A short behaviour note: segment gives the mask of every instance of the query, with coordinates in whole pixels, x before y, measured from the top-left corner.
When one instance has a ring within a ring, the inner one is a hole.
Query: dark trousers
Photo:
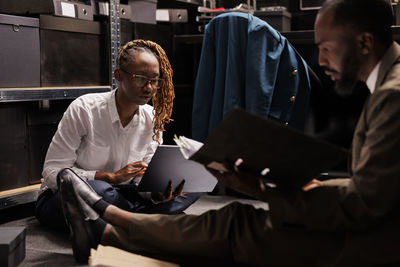
[[[113,186],[106,182],[98,180],[90,180],[88,182],[95,192],[101,196],[102,196],[103,200],[120,208],[131,212],[153,214],[177,214],[181,213],[201,196],[201,193],[189,193],[164,203],[155,204],[149,200],[144,199],[137,193],[135,185],[122,185],[118,188],[114,188]],[[66,230],[67,228],[61,206],[60,196],[58,192],[54,193],[49,189],[40,194],[36,202],[35,215],[41,224],[50,228]]]

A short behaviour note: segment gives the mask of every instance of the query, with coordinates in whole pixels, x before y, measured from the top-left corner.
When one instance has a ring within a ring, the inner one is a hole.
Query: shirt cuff
[[[336,179],[331,179],[323,181],[321,181],[324,187],[325,186],[336,186],[345,187],[349,185],[350,179],[351,178],[334,178]]]
[[[75,173],[82,178],[83,178],[87,180],[94,180],[94,179],[96,172],[97,171],[91,171],[93,170],[89,171],[84,170],[74,167],[72,168]]]

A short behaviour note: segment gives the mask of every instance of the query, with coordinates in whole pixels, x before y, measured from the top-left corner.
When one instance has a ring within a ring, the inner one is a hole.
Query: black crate
[[[0,14],[0,70],[0,88],[9,87],[29,87],[40,86],[40,55],[39,32],[39,20],[35,18],[24,17],[20,16],[15,16]]]
[[[7,267],[13,267],[18,266],[18,264],[22,262],[25,257],[26,252],[25,241],[25,237],[26,233],[25,227],[0,227],[0,266]]]
[[[99,22],[79,20],[68,18],[58,17],[46,15],[40,15],[40,42],[41,56],[40,60],[41,70],[41,86],[84,86],[109,85],[109,58],[108,45],[106,35],[106,25]]]

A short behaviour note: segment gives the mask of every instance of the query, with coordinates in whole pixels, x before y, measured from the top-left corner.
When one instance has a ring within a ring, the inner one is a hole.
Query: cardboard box
[[[5,267],[12,267],[17,266],[24,260],[26,251],[25,242],[26,231],[25,227],[0,227],[0,266]]]

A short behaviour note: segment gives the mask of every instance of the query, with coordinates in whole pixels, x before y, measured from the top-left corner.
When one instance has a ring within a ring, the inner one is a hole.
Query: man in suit
[[[210,170],[222,184],[269,203],[269,211],[235,203],[216,211],[210,211],[198,216],[188,215],[147,215],[125,212],[103,201],[86,184],[67,169],[59,173],[59,181],[64,211],[72,232],[74,253],[77,258],[86,260],[89,247],[99,243],[116,246],[130,251],[183,261],[188,258],[216,262],[261,265],[322,266],[395,264],[400,262],[400,232],[399,228],[400,214],[400,46],[393,41],[390,28],[393,17],[391,7],[385,0],[329,0],[324,3],[317,16],[315,24],[315,41],[319,49],[319,63],[337,84],[337,89],[343,93],[349,93],[358,81],[365,82],[371,94],[365,105],[354,134],[350,171],[351,178],[330,180],[322,182],[314,180],[300,189],[275,187],[271,189],[258,178],[240,170],[240,161],[226,166],[231,171],[222,173]]]

